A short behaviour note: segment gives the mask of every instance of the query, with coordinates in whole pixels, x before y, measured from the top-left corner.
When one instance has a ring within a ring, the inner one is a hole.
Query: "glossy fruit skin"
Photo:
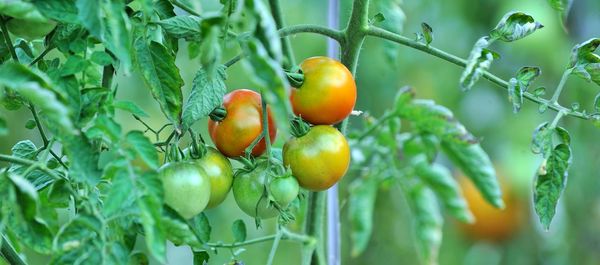
[[[326,57],[312,57],[303,61],[300,65],[304,75],[304,80],[302,86],[298,89],[292,88],[290,99],[295,114],[312,124],[319,125],[329,125],[337,123],[349,116],[355,105],[357,94],[355,81],[350,71],[341,63],[333,59]]]
[[[299,190],[299,183],[294,177],[288,176],[286,177],[280,177],[272,179],[269,185],[269,191],[275,202],[277,202],[281,207],[285,208],[298,196]]]
[[[293,175],[298,181],[301,187],[314,191],[320,191],[328,189],[340,180],[345,174],[349,166],[350,160],[350,149],[348,143],[343,135],[332,126],[324,125],[319,125],[311,128],[307,134],[298,138],[293,138],[287,141],[283,148],[283,164],[290,167]]]
[[[43,38],[55,28],[57,23],[54,21],[50,20],[46,22],[40,22],[27,20],[23,19],[13,18],[6,22],[7,29],[16,36],[23,38],[30,41],[33,40]]]
[[[208,129],[212,140],[219,151],[224,155],[228,157],[236,157],[243,156],[245,149],[261,134],[262,128],[262,110],[260,94],[251,90],[243,89],[237,89],[225,95],[223,101],[223,105],[227,112],[226,117],[220,122],[209,120],[208,125]],[[271,114],[270,108],[267,109],[269,128],[269,136],[272,142],[276,139],[277,128]],[[252,156],[259,156],[265,151],[266,145],[263,138],[252,150]]]
[[[278,215],[278,211],[273,207],[269,205],[269,199],[265,196],[263,198],[264,186],[268,179],[267,163],[262,163],[250,172],[237,175],[234,179],[233,184],[233,192],[236,202],[242,211],[252,217],[265,219],[274,217]]]
[[[190,162],[172,162],[166,164],[159,169],[159,177],[162,181],[164,190],[164,202],[186,219],[190,219],[201,212],[206,208],[210,197],[211,187],[209,178],[204,170]]]
[[[462,230],[469,236],[474,239],[498,242],[508,239],[515,234],[523,222],[523,215],[521,202],[516,197],[511,188],[506,182],[500,181],[501,189],[503,193],[503,200],[505,203],[505,208],[502,210],[495,208],[485,201],[475,186],[465,177],[460,177],[460,186],[471,211],[475,218],[475,223],[471,224],[461,224]]]
[[[213,208],[222,203],[226,198],[231,188],[233,181],[233,169],[231,163],[228,159],[215,149],[208,147],[206,154],[199,159],[193,161],[194,165],[201,167],[210,179],[211,187],[210,197],[208,203],[207,208]]]

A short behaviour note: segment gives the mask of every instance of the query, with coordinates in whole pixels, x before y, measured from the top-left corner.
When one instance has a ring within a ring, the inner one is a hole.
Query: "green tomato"
[[[267,163],[261,163],[253,170],[247,173],[241,174],[235,177],[233,183],[233,192],[236,202],[242,211],[251,216],[257,218],[265,219],[274,217],[278,215],[278,211],[274,207],[270,206],[268,197],[263,195],[268,177]]]
[[[211,188],[210,198],[208,203],[207,208],[214,208],[225,200],[231,188],[233,180],[233,171],[232,166],[229,160],[215,149],[213,148],[207,148],[207,151],[205,155],[199,159],[194,161],[194,163],[202,168],[210,178]]]
[[[48,34],[55,28],[57,23],[54,21],[50,20],[46,22],[40,22],[28,20],[14,18],[9,20],[6,24],[8,31],[9,31],[16,36],[23,38],[29,41],[45,37]]]
[[[298,182],[294,177],[290,176],[286,176],[282,177],[278,177],[272,180],[269,186],[270,193],[272,196],[275,202],[277,202],[281,207],[285,208],[298,196],[299,190],[299,186]]]
[[[174,162],[166,164],[159,169],[159,176],[162,181],[164,190],[164,200],[165,204],[172,208],[184,218],[189,219],[197,215],[205,209],[209,201],[211,189],[210,180],[207,174],[204,170],[190,162]]]

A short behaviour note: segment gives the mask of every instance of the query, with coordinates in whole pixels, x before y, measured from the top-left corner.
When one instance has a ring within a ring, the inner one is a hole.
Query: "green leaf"
[[[113,106],[118,109],[129,112],[130,113],[136,115],[140,117],[149,117],[149,115],[140,107],[133,102],[126,100],[116,100],[114,101],[113,102]]]
[[[572,69],[572,73],[585,79],[588,81],[593,82],[600,85],[600,55],[594,53],[600,45],[600,38],[593,38],[585,42],[579,44],[574,47],[571,54],[570,62],[568,68]]]
[[[436,264],[442,239],[442,234],[443,220],[433,192],[426,187],[419,185],[414,185],[408,192],[408,201],[412,211],[413,217],[413,229],[417,243],[417,248],[424,265],[425,264]]]
[[[378,23],[385,21],[385,16],[381,13],[377,13],[370,19],[369,20],[369,24],[373,24]]]
[[[204,251],[194,251],[193,254],[193,265],[201,265],[208,264],[209,259],[209,255],[208,252]]]
[[[214,76],[218,75],[222,53],[221,46],[219,42],[221,33],[220,32],[220,26],[211,26],[206,28],[203,34],[204,38],[200,44],[199,50],[201,51],[200,56],[200,61],[202,68],[206,71],[208,76]]]
[[[85,36],[87,33],[81,25],[77,24],[65,24],[61,23],[56,26],[53,34],[51,34],[47,42],[47,46],[52,46],[57,48],[64,53],[69,53],[71,44],[76,40],[85,38]]]
[[[570,146],[571,141],[571,137],[569,133],[565,128],[558,126],[554,129],[554,131],[558,138],[561,142],[562,143]]]
[[[398,113],[401,118],[412,122],[418,131],[432,134],[445,141],[461,143],[474,143],[478,140],[470,133],[469,133],[461,123],[457,121],[450,110],[442,106],[436,104],[431,100],[412,100],[412,102],[408,103],[397,104],[397,108],[399,108]]]
[[[87,66],[89,66],[89,61],[80,56],[76,55],[73,55],[68,57],[61,70],[61,76],[66,76],[75,74],[84,71]]]
[[[36,7],[44,16],[53,20],[65,23],[79,23],[78,16],[78,10],[76,6],[74,1],[70,0],[34,0],[33,3]]]
[[[358,178],[352,182],[349,189],[348,214],[351,225],[351,232],[350,236],[352,240],[352,247],[351,256],[356,257],[363,253],[366,249],[370,240],[373,228],[373,216],[379,182],[377,176],[371,175],[363,178]]]
[[[176,16],[175,12],[174,11],[174,7],[169,0],[156,0],[158,1],[153,1],[153,9],[158,15],[161,19],[164,19]]]
[[[279,34],[273,17],[267,6],[261,1],[244,1],[244,5],[255,19],[256,27],[254,31],[254,37],[259,40],[259,41],[267,52],[267,56],[275,61],[276,64],[280,64],[283,58],[282,51],[281,39]]]
[[[144,135],[144,133],[140,131],[130,131],[126,136],[126,141],[129,148],[142,158],[146,165],[153,169],[158,169],[159,166],[158,155],[154,146]]]
[[[487,49],[490,43],[489,37],[482,37],[475,43],[470,53],[465,69],[462,74],[460,80],[460,85],[463,91],[466,91],[472,88],[472,87],[489,67],[490,67],[493,60],[499,58],[499,55],[492,51]]]
[[[112,58],[109,54],[103,51],[94,51],[89,59],[93,62],[99,65],[104,66],[109,65],[113,63],[113,59]]]
[[[519,111],[523,103],[523,95],[528,89],[531,83],[535,78],[541,74],[541,70],[536,67],[522,67],[517,73],[516,78],[511,78],[509,81],[508,96],[509,94],[509,102],[511,102],[513,106],[513,112],[516,113]]]
[[[48,21],[48,19],[42,15],[32,3],[24,1],[18,0],[16,1],[0,1],[0,13],[14,18],[24,19],[29,21],[40,22],[44,23]]]
[[[433,31],[431,27],[427,23],[423,22],[422,24],[421,22],[422,33],[426,43],[428,46],[433,40]]]
[[[237,219],[232,225],[232,231],[234,238],[234,242],[241,242],[245,241],[247,236],[246,227],[245,223],[241,219]]]
[[[8,126],[6,120],[5,121],[4,117],[0,116],[0,136],[4,136],[8,135]]]
[[[180,38],[185,39],[188,41],[196,41],[201,39],[201,19],[200,17],[189,15],[191,16],[176,16],[161,20],[157,22],[165,31],[168,34],[175,38]]]
[[[194,79],[191,93],[186,103],[183,108],[183,126],[184,130],[192,126],[196,121],[209,115],[213,110],[221,105],[223,100],[223,97],[227,91],[225,84],[226,75],[224,67],[219,67],[214,76],[210,76],[204,69],[200,69],[197,73]]]
[[[462,170],[467,177],[472,181],[483,196],[486,201],[497,208],[503,208],[504,206],[499,185],[493,165],[489,157],[481,147],[479,144],[464,144],[442,141],[442,149],[451,161]]]
[[[553,148],[552,142],[552,138],[553,132],[549,127],[548,121],[537,126],[533,133],[531,149],[534,154],[542,154],[544,158],[547,158],[550,154]]]
[[[458,184],[448,169],[438,164],[429,164],[425,158],[416,160],[418,161],[415,165],[415,172],[427,185],[431,189],[432,189],[448,211],[452,215],[463,222],[470,223],[474,222],[474,217],[470,211],[468,206],[462,195]]]
[[[555,214],[557,204],[566,185],[568,173],[568,169],[571,163],[571,150],[569,146],[565,144],[558,144],[552,151],[549,157],[543,161],[537,173],[537,177],[535,181],[534,196],[534,200],[535,210],[541,222],[545,229],[549,229],[550,224]]]
[[[596,112],[600,112],[600,94],[596,95],[596,96],[594,100],[594,106],[593,104],[594,109]]]
[[[150,89],[154,98],[157,100],[163,112],[170,121],[177,125],[181,124],[182,100],[182,93],[181,88],[183,85],[183,80],[180,75],[179,70],[176,66],[174,57],[162,44],[155,42],[151,42],[150,45],[142,38],[138,38],[135,42],[136,56],[136,63],[137,67],[141,73],[145,83]]]
[[[170,209],[168,209],[163,211],[162,224],[165,230],[169,232],[165,234],[167,235],[167,239],[177,246],[182,245],[188,245],[194,248],[202,248],[202,242],[198,240],[196,236],[190,228],[184,219],[180,217],[177,213]]]
[[[498,39],[507,42],[511,42],[525,37],[532,33],[538,29],[543,28],[543,25],[535,20],[531,15],[521,12],[517,12],[513,11],[505,14],[499,23],[490,33],[490,37],[493,39]]]
[[[285,74],[282,69],[276,61],[270,58],[267,52],[260,42],[257,41],[251,37],[248,41],[243,43],[243,49],[248,56],[244,59],[244,64],[249,70],[254,81],[261,90],[265,92],[265,97],[266,101],[274,111],[276,122],[280,124],[286,124],[288,121],[288,116],[292,113],[287,92],[289,85]],[[279,128],[283,135],[287,133],[287,126],[280,126]]]
[[[97,118],[93,120],[91,128],[88,129],[85,134],[92,140],[96,139],[101,140],[109,144],[118,144],[121,137],[121,127],[114,119],[110,117],[105,115],[95,117]]]
[[[65,153],[69,159],[69,175],[74,181],[87,183],[93,185],[97,184],[100,180],[101,171],[98,168],[98,154],[91,144],[86,136],[82,134],[75,136],[68,136],[61,138]]]
[[[101,40],[105,39],[104,38],[104,22],[102,18],[102,5],[103,1],[76,0],[76,6],[78,10],[78,15],[80,23],[94,36]]]
[[[162,184],[156,173],[149,173],[140,177],[140,182],[144,191],[143,195],[137,199],[137,205],[140,210],[140,219],[144,229],[146,245],[155,259],[164,264],[166,260],[166,237],[162,222],[162,214],[163,204],[162,200],[163,196],[162,191]]]
[[[141,252],[135,252],[131,254],[130,255],[129,262],[126,264],[131,265],[148,265],[150,264],[149,259],[145,253]]]
[[[583,78],[589,82],[592,82],[598,85],[600,85],[600,63],[591,63],[589,64],[581,65],[577,66],[573,69],[573,73]]]
[[[63,132],[71,133],[75,130],[69,117],[69,110],[63,103],[58,100],[56,96],[52,91],[51,85],[48,77],[41,73],[29,68],[24,65],[12,62],[8,62],[0,66],[0,85],[8,87],[12,89],[28,100],[42,111],[43,115],[48,118],[48,122],[53,123],[61,127]]]
[[[113,161],[113,162],[106,166],[104,176],[106,178],[110,178],[112,182],[102,208],[103,215],[109,218],[115,215],[122,214],[122,210],[133,206],[134,198],[134,193],[132,192],[135,188],[130,177],[124,169],[127,165],[124,160]]]
[[[548,0],[548,2],[552,8],[558,12],[563,23],[565,22],[568,16],[573,0]]]
[[[379,11],[386,18],[381,24],[382,28],[395,33],[401,34],[406,21],[406,16],[404,12],[401,7],[402,1],[400,0],[380,0],[376,2]],[[390,64],[398,62],[399,48],[395,43],[389,42],[384,42],[384,50],[386,58]]]
[[[208,219],[205,213],[200,213],[188,221],[188,224],[194,233],[197,237],[203,243],[209,242],[212,228],[211,227]]]

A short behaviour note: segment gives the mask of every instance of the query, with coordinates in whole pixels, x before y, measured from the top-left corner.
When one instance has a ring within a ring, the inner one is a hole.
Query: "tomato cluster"
[[[300,187],[313,191],[320,191],[328,189],[340,180],[347,171],[350,161],[350,149],[346,138],[333,125],[342,121],[352,113],[356,99],[356,86],[351,73],[339,62],[327,57],[312,57],[302,62],[300,68],[304,77],[302,84],[291,91],[290,102],[297,117],[292,120],[293,137],[284,144],[280,160],[271,157],[255,159],[265,152],[267,145],[265,139],[267,134],[272,143],[276,139],[277,128],[268,105],[264,110],[260,93],[242,88],[224,95],[222,106],[214,110],[208,123],[208,132],[216,148],[204,147],[184,150],[188,161],[167,163],[158,172],[163,182],[165,203],[185,218],[190,218],[200,213],[206,208],[213,208],[221,203],[232,188],[235,201],[243,212],[253,217],[262,219],[274,217],[285,211],[298,196]],[[237,159],[245,165],[235,173],[228,158]],[[266,111],[267,129],[264,129],[263,111]]]

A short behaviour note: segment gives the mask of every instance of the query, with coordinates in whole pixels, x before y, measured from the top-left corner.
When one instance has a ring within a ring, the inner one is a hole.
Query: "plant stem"
[[[243,54],[239,54],[237,55],[231,59],[224,63],[224,66],[227,68],[231,67],[233,65],[239,61],[243,58]]]
[[[565,70],[557,87],[551,99],[550,100],[551,105],[557,105],[558,101],[558,97],[559,98],[561,93],[568,78],[572,71],[572,68],[568,68],[570,69]]]
[[[398,115],[394,112],[387,112],[368,128],[363,132],[356,138],[359,141],[361,141],[376,130],[385,122],[392,118],[396,117]]]
[[[348,25],[344,31],[344,41],[340,44],[342,44],[341,62],[355,75],[359,54],[367,32],[368,26],[368,10],[369,0],[354,0],[351,15]]]
[[[428,45],[421,43],[400,35],[377,27],[371,26],[367,31],[368,35],[384,39],[419,50],[462,67],[466,67],[466,60]],[[531,101],[541,105],[543,104],[548,105],[549,108],[558,112],[563,111],[567,115],[586,120],[591,119],[591,116],[577,111],[573,111],[558,104],[553,104],[548,100],[535,96],[529,92],[525,92],[524,97]],[[486,71],[483,73],[483,77],[495,84],[508,90],[509,85],[508,82]]]
[[[0,160],[12,163],[28,166],[33,166],[47,174],[54,179],[58,180],[60,179],[64,179],[64,178],[57,175],[43,164],[39,162],[26,159],[18,157],[8,155],[0,154]]]
[[[261,100],[262,118],[262,122],[263,132],[262,133],[264,138],[266,149],[266,156],[270,158],[271,156],[271,143],[269,129],[269,124],[267,103],[264,96],[264,92],[263,94],[261,90]]]
[[[278,227],[278,230],[275,236],[273,244],[266,264],[268,265],[272,265],[278,247],[282,234],[281,230]]]
[[[559,111],[553,120],[550,125],[551,130],[552,129],[556,128],[557,125],[561,118],[564,116],[565,112],[563,111]]]
[[[56,47],[50,46],[49,46],[45,48],[40,55],[37,56],[33,61],[29,63],[29,66],[33,66],[34,65],[39,61],[44,58],[44,56],[55,48]]]
[[[308,204],[306,216],[305,233],[310,236],[316,239],[316,245],[312,244],[305,244],[302,253],[302,265],[316,264],[325,265],[325,261],[323,245],[323,224],[326,194],[325,192],[310,192],[308,200]]]
[[[235,248],[264,242],[274,240],[278,237],[277,233],[272,235],[270,235],[253,239],[247,240],[242,242],[238,242],[229,244],[221,243],[207,243],[206,245],[210,247],[217,248]],[[308,244],[314,243],[315,239],[305,235],[300,235],[289,231],[282,227],[280,238],[282,240],[288,240]]]
[[[200,16],[200,14],[186,5],[182,3],[181,3],[177,0],[172,0],[171,3],[176,6],[190,14],[197,16]]]
[[[282,44],[282,52],[286,58],[283,63],[283,67],[286,69],[289,69],[296,64],[291,43],[288,37],[283,37]],[[271,8],[271,12],[276,25],[277,29],[283,28],[285,25],[281,14],[282,14],[281,8],[279,0],[269,0],[269,4]]]
[[[300,33],[314,33],[329,37],[341,43],[344,39],[344,35],[341,31],[325,27],[319,25],[305,24],[295,25],[286,27],[279,30],[280,36],[283,37],[294,35]]]
[[[6,23],[6,17],[4,16],[0,16],[0,27],[2,31],[6,46],[8,47],[10,53],[13,60],[17,62],[19,62],[19,60],[13,45],[12,46],[12,41],[11,39],[5,23]]]
[[[21,258],[16,251],[5,237],[4,235],[1,235],[1,238],[2,242],[0,242],[0,254],[12,265],[26,265],[26,264]]]

